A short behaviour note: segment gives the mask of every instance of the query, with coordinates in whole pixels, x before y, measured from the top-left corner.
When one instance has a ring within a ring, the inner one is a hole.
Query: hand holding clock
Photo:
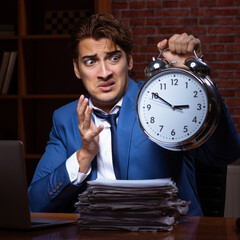
[[[171,38],[162,40],[163,41],[159,42],[157,46],[160,52],[161,51],[168,47],[168,51],[164,51],[163,53],[163,57],[169,62],[177,62],[173,64],[176,67],[187,68],[184,64],[187,58],[194,57],[193,50],[195,50],[197,55],[200,56],[202,55],[201,47],[201,43],[200,40],[191,35],[186,35],[188,34],[184,33],[180,35],[178,34],[174,34]]]
[[[151,64],[148,73],[153,73],[148,76],[149,78],[144,83],[139,91],[136,102],[136,107],[137,115],[140,126],[145,134],[153,141],[162,147],[167,149],[176,151],[189,150],[199,146],[205,142],[211,135],[214,131],[218,123],[220,110],[219,97],[216,89],[209,76],[208,72],[203,69],[204,64],[197,58],[201,55],[200,40],[192,36],[185,33],[180,35],[176,34],[172,36],[169,40],[164,40],[158,43],[158,48],[160,52],[159,61],[166,60],[164,65],[157,69],[151,68]],[[158,105],[153,103],[152,101],[165,105],[167,107],[160,109]],[[175,105],[171,103],[180,103],[188,103]],[[192,67],[191,63],[195,63],[196,67]],[[166,108],[172,109],[172,111],[167,110]],[[197,64],[197,60],[202,64]],[[182,110],[187,108],[187,111]],[[190,63],[185,65],[186,62]]]

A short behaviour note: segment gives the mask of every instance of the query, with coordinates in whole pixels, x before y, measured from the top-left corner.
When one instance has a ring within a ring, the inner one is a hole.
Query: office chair
[[[204,215],[204,216],[223,217],[224,215],[226,185],[227,167],[213,167],[205,165],[198,163],[196,163],[196,183],[200,201]]]

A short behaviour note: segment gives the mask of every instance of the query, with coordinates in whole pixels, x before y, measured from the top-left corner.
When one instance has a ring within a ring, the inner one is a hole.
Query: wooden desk
[[[115,231],[93,231],[79,230],[77,223],[65,226],[57,227],[46,229],[30,231],[4,230],[0,230],[0,239],[4,239],[9,240],[14,239],[31,240],[29,239],[40,240],[50,239],[57,240],[66,240],[70,239],[73,240],[77,239],[84,240],[132,240],[130,239],[139,240],[191,240],[195,239],[200,240],[202,239],[207,240],[209,239],[214,240],[221,240],[225,239],[230,240],[240,240],[240,231],[236,230],[235,224],[236,218],[196,217],[185,217],[183,222],[175,227],[173,231],[169,232],[160,232],[156,233],[146,232],[137,232]],[[74,220],[78,217],[78,214],[65,214],[57,213],[59,214],[45,213],[34,213],[31,215],[35,218],[61,219]]]

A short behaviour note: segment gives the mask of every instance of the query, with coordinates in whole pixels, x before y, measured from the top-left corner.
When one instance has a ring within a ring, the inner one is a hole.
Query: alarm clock
[[[200,57],[199,59],[194,51],[195,57],[185,60],[186,69],[175,67],[161,56],[163,50],[155,61],[155,59],[145,68],[145,73],[148,78],[143,84],[140,89],[136,101],[136,111],[139,124],[141,128],[148,138],[160,146],[169,150],[180,151],[189,150],[198,147],[206,141],[213,133],[218,123],[220,114],[220,98],[217,90],[210,78],[210,68]]]

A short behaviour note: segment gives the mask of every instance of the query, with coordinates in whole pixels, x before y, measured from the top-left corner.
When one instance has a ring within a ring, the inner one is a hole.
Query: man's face
[[[93,104],[98,107],[107,112],[109,112],[114,105],[122,98],[125,93],[128,86],[128,72],[132,67],[132,58],[130,55],[128,61],[125,53],[119,46],[114,44],[110,39],[103,38],[97,41],[91,38],[83,39],[79,44],[78,49],[78,61],[73,61],[74,67],[74,71],[77,77],[82,80],[85,87],[91,97]]]

